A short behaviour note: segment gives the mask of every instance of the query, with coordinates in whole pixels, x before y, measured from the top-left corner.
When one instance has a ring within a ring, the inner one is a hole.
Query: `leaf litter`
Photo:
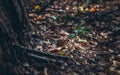
[[[30,74],[37,75],[41,74],[46,75],[119,75],[120,73],[120,60],[119,62],[120,56],[120,32],[119,34],[120,28],[120,24],[119,20],[120,14],[120,4],[119,0],[109,1],[111,0],[100,0],[95,2],[91,0],[81,0],[83,1],[75,0],[24,0],[29,22],[31,26],[31,32],[30,30],[31,35],[30,40],[31,43],[29,47],[34,50],[34,49],[38,51],[62,56],[66,56],[70,57],[70,60],[65,61],[60,65],[56,64],[52,62],[44,63],[41,62],[39,63],[35,61],[29,60],[21,66],[19,67],[24,74],[26,75]]]

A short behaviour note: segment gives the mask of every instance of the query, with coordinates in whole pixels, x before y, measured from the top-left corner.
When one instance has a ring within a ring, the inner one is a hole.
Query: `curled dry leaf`
[[[28,16],[30,17],[34,17],[36,15],[33,13],[29,13]]]
[[[44,75],[48,75],[48,68],[45,67],[44,70]]]
[[[52,52],[55,53],[59,52],[62,48],[63,47],[58,47],[56,48],[52,47],[52,48],[48,50],[48,52]]]
[[[41,8],[41,6],[37,5],[33,8],[36,10],[40,10]]]

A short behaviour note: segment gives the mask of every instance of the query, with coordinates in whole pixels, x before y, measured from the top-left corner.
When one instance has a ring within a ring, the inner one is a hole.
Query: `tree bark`
[[[27,45],[28,40],[27,40],[29,35],[28,34],[29,25],[27,19],[26,13],[24,8],[23,1],[21,0],[1,0],[0,3],[0,62],[3,61],[7,61],[5,62],[12,61],[11,56],[13,49],[12,45],[15,44],[19,44],[25,46]]]

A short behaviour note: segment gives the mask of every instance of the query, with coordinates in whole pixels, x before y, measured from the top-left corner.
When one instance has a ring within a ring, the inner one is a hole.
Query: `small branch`
[[[92,63],[96,64],[97,66],[102,67],[100,64],[87,57],[80,53],[81,52],[75,51],[73,52],[77,54],[80,56],[81,56],[85,59],[86,59]]]
[[[99,56],[100,54],[102,56],[107,54],[118,55],[120,54],[119,52],[99,52],[95,53]]]
[[[63,10],[53,9],[48,9],[44,12],[50,12],[51,11],[61,13],[65,13],[67,11]]]
[[[43,62],[53,62],[57,64],[62,64],[64,62],[62,61],[58,61],[54,59],[49,58],[36,55],[28,53],[27,54],[28,58],[38,61]]]
[[[69,60],[70,58],[66,56],[62,56],[53,54],[46,53],[44,52],[40,52],[40,51],[27,48],[24,47],[19,45],[14,45],[15,48],[16,46],[16,50],[18,48],[22,51],[26,51],[24,52],[29,53],[43,57],[42,56],[44,57],[56,59],[63,60]]]
[[[43,13],[41,12],[45,11],[46,8],[56,0],[52,0],[40,10],[39,13]]]

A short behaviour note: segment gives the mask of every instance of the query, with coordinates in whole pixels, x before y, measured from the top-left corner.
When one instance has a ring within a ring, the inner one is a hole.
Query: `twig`
[[[50,12],[51,11],[61,13],[65,13],[65,11],[63,10],[51,9],[49,9],[44,12]]]
[[[40,10],[39,13],[43,13],[41,12],[45,11],[46,8],[56,0],[52,0]]]
[[[106,54],[118,55],[120,54],[119,52],[98,52],[95,54],[100,55],[102,56]]]
[[[40,52],[40,51],[27,48],[24,47],[19,45],[15,45],[13,46],[17,48],[15,49],[20,48],[21,51],[25,51],[27,53],[35,54],[35,55],[48,57],[49,58],[58,59],[61,60],[59,59],[63,60],[67,60],[70,59],[70,58],[66,56],[62,56],[53,54],[46,53],[44,52]]]
[[[46,62],[53,62],[58,63],[62,63],[62,61],[58,61],[54,59],[49,58],[36,55],[29,53],[27,53],[27,55],[28,57],[33,59],[34,60]]]
[[[81,52],[76,51],[72,52],[78,54],[78,55],[84,57],[82,58],[86,59],[92,63],[96,64],[97,66],[102,67],[100,64],[87,57],[80,53]]]

